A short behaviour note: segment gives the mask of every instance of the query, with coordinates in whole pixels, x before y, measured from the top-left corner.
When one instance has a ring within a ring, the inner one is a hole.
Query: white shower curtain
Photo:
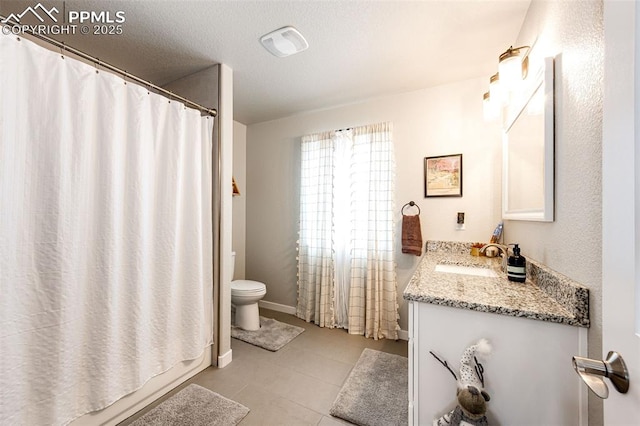
[[[49,425],[66,424],[78,416],[107,406],[183,360],[197,358],[211,342],[212,289],[211,159],[213,119],[201,117],[198,113],[111,74],[43,48],[27,40],[5,35],[0,36],[0,289],[0,424]]]

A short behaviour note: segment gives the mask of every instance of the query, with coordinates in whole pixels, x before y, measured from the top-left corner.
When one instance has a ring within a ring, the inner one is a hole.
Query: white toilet
[[[258,330],[260,327],[258,303],[266,294],[266,287],[264,283],[250,280],[231,280],[231,299],[232,305],[235,309],[235,325],[240,328],[251,331]],[[235,271],[235,257],[236,253],[232,251],[232,267]]]

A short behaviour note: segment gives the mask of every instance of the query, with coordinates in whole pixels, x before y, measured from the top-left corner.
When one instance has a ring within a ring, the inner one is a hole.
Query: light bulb
[[[507,94],[505,94],[501,85],[500,82],[499,72],[490,77],[490,83],[489,88],[490,100],[493,104],[498,105],[502,105],[506,102]]]
[[[483,116],[485,121],[493,121],[499,118],[500,109],[500,105],[492,101],[491,97],[489,92],[485,92],[483,96]]]
[[[511,47],[506,51],[500,55],[498,68],[498,72],[503,90],[510,91],[514,90],[522,80],[523,76],[523,66],[521,52],[521,50],[526,47],[521,47],[514,49]]]

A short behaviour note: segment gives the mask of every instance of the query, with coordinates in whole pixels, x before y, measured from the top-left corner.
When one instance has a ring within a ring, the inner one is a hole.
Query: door
[[[603,279],[602,297],[603,303],[603,360],[611,350],[619,352],[629,368],[630,384],[628,393],[621,394],[614,390],[609,381],[610,394],[604,403],[604,425],[637,425],[640,418],[640,208],[640,160],[640,39],[638,35],[640,28],[640,6],[631,1],[604,0],[604,29],[605,63],[604,70],[602,192],[603,213],[602,228],[603,263],[602,267]]]

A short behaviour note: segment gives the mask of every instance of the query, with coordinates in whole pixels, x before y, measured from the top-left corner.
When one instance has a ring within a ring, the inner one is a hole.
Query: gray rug
[[[277,321],[274,319],[267,318],[260,316],[261,329],[254,331],[248,331],[232,326],[231,333],[232,337],[263,348],[272,351],[277,351],[287,344],[304,331],[304,328],[299,327]]]
[[[359,359],[341,389],[331,409],[330,414],[361,426],[389,426],[408,425],[408,359],[402,356],[390,354],[370,349],[364,349]]]
[[[249,412],[248,408],[236,402],[195,384],[191,384],[151,410],[131,424],[131,426],[171,426],[178,425],[201,426],[222,426],[237,425]]]

